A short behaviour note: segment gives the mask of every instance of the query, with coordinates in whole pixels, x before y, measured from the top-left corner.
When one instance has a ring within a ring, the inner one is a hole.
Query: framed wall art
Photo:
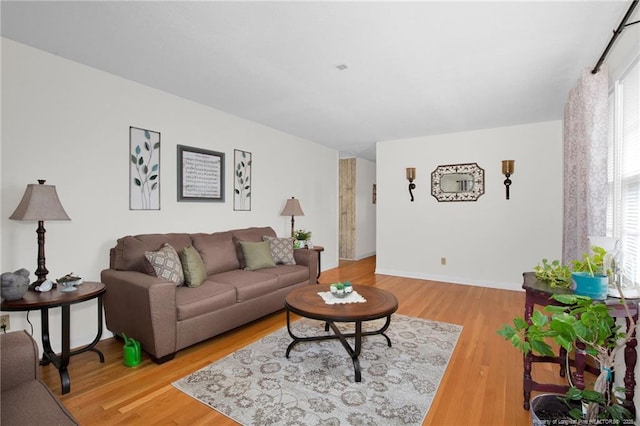
[[[235,149],[234,152],[234,210],[239,211],[251,211],[251,200],[252,184],[251,180],[252,162],[252,156],[251,152],[244,151]]]
[[[178,201],[190,201],[225,202],[224,183],[224,172],[225,154],[221,152],[213,151],[181,145],[177,145],[177,157],[178,179],[177,183],[178,195]]]
[[[130,126],[129,132],[130,140],[130,158],[129,162],[130,166],[129,175],[130,197],[129,210],[160,210],[160,133],[153,131]]]

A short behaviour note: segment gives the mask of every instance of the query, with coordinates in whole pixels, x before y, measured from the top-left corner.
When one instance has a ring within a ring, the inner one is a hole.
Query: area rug
[[[363,337],[360,359],[362,379],[358,384],[354,380],[354,369],[351,359],[338,340],[330,340],[298,343],[291,352],[289,359],[285,358],[285,351],[292,340],[285,327],[222,359],[173,383],[176,388],[243,425],[420,425],[425,418],[461,332],[462,326],[394,314],[387,333],[393,345],[388,347],[385,337],[378,335]],[[302,318],[291,325],[297,336],[323,335],[331,332],[325,332],[323,322]],[[363,330],[377,330],[384,324],[383,319],[364,323]],[[339,326],[352,333],[353,324]]]

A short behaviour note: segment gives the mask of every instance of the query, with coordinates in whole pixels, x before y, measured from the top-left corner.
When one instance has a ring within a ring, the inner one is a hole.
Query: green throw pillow
[[[185,282],[188,287],[197,287],[207,278],[205,266],[199,253],[193,246],[188,246],[182,250],[179,254],[183,269]]]
[[[269,241],[257,242],[245,242],[241,241],[240,244],[244,255],[246,267],[244,269],[248,271],[266,268],[272,268],[276,266],[271,254]]]

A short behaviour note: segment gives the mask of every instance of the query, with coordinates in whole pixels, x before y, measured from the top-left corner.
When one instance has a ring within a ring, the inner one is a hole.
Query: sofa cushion
[[[185,282],[188,287],[198,287],[207,277],[206,268],[198,251],[192,246],[187,246],[179,254],[183,269]]]
[[[153,268],[157,277],[176,283],[177,286],[184,284],[184,277],[182,265],[178,254],[174,248],[166,242],[160,250],[153,252],[145,252],[145,256]]]
[[[279,265],[275,268],[268,271],[278,277],[278,283],[279,289],[309,281],[309,267],[298,265]]]
[[[251,228],[238,229],[230,231],[233,236],[236,248],[237,256],[241,269],[243,269],[246,265],[240,242],[241,241],[245,241],[258,242],[263,241],[263,236],[268,236],[275,237],[277,236],[274,230],[270,227],[249,227]]]
[[[144,234],[132,236],[128,236],[118,239],[116,245],[113,250],[113,255],[111,259],[111,268],[122,271],[135,271],[147,273],[147,263],[145,255],[145,251],[156,251],[162,248],[163,244],[168,243],[175,248],[178,252],[192,243],[189,235],[185,233],[169,233],[167,234]]]
[[[231,270],[239,269],[240,265],[237,256],[231,232],[220,232],[218,233],[207,234],[201,233],[192,235],[193,246],[198,250],[205,265],[207,274],[209,276],[214,274]]]
[[[284,238],[280,238],[268,236],[263,236],[263,239],[270,242],[270,248],[273,259],[276,264],[292,265],[296,264],[294,256],[293,247],[294,238],[290,237]]]
[[[246,266],[243,269],[247,271],[254,271],[256,270],[275,267],[276,265],[271,255],[270,246],[270,242],[266,241],[258,242],[247,242],[241,241],[240,243],[242,248]]]
[[[209,280],[205,280],[200,286],[191,288],[182,286],[176,289],[176,299],[177,319],[180,321],[212,312],[236,304],[236,290],[233,286],[216,282]]]
[[[277,275],[269,273],[274,269],[267,269],[259,271],[246,271],[238,269],[237,270],[220,273],[209,277],[210,281],[231,285],[236,289],[236,299],[238,303],[259,297],[277,290],[280,288]]]

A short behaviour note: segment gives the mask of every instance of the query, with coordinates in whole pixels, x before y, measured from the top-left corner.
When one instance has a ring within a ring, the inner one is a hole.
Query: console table
[[[48,292],[28,291],[21,299],[2,302],[0,310],[5,311],[22,311],[41,310],[41,327],[43,350],[43,354],[40,364],[45,365],[53,363],[59,371],[61,381],[62,395],[70,392],[70,380],[67,368],[70,357],[88,351],[92,351],[98,354],[101,363],[104,363],[104,354],[94,347],[100,340],[102,333],[102,297],[106,290],[105,284],[97,282],[83,282],[75,291],[65,292],[55,288]],[[70,305],[90,300],[97,297],[98,307],[98,331],[94,340],[89,344],[79,349],[70,351]],[[49,329],[49,309],[61,306],[62,316],[62,332],[61,341],[62,351],[61,355],[57,355],[51,347]]]
[[[560,376],[564,377],[566,373],[566,361],[567,353],[562,347],[558,357],[551,357],[534,355],[530,353],[524,356],[523,387],[524,401],[523,406],[527,411],[530,406],[531,391],[538,391],[560,393],[564,393],[569,389],[569,385],[546,384],[535,382],[531,374],[533,362],[556,363],[560,365]],[[538,280],[533,272],[527,272],[523,274],[524,280],[522,287],[526,292],[525,301],[524,319],[530,324],[533,313],[534,305],[546,306],[550,305],[559,306],[565,306],[550,297],[555,294],[572,294],[573,290],[564,288],[552,288],[548,282]],[[633,401],[636,383],[634,372],[637,360],[636,348],[637,344],[635,337],[627,343],[624,352],[626,370],[624,378],[625,392],[625,407],[635,414],[635,407]],[[575,369],[573,376],[576,387],[584,390],[584,370],[595,374],[599,373],[599,369],[586,365],[585,353],[579,350],[575,354],[575,358],[571,363]],[[605,302],[609,307],[612,318],[626,318],[624,309],[618,298],[608,298]],[[635,322],[638,322],[638,300],[627,300],[629,308]]]

